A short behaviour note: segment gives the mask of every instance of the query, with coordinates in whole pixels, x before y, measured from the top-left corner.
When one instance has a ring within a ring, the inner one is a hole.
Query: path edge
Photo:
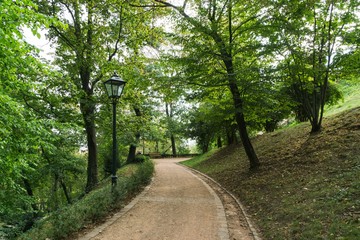
[[[255,225],[250,218],[245,209],[245,208],[238,198],[236,197],[229,191],[218,182],[209,176],[197,170],[182,164],[179,162],[175,164],[177,164],[189,170],[206,178],[212,182],[217,185],[234,199],[239,207],[251,232],[252,232],[254,239],[255,240],[262,240],[258,231],[255,226]]]
[[[220,224],[218,231],[218,235],[220,239],[221,240],[230,240],[229,230],[226,215],[225,208],[221,199],[213,188],[194,172],[192,170],[188,168],[184,168],[186,171],[200,181],[207,189],[211,195],[215,198],[215,202],[217,211],[217,214],[218,220]],[[174,163],[180,167],[182,167],[182,165],[177,163]]]
[[[130,210],[135,206],[138,202],[149,190],[150,189],[154,179],[154,177],[152,177],[150,183],[132,200],[118,212],[113,215],[110,219],[106,220],[106,222],[96,227],[89,232],[78,238],[76,239],[79,240],[90,240],[98,235],[105,229],[111,225]]]

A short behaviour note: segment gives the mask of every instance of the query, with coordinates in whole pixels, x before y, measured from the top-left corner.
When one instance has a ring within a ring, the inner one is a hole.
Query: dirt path
[[[228,213],[229,206],[225,205],[225,209],[220,199],[214,191],[205,181],[195,175],[187,169],[175,163],[182,159],[157,159],[155,167],[156,171],[154,179],[149,187],[126,207],[103,225],[98,227],[78,240],[113,240],[117,239],[126,240],[133,240],[137,239],[141,240],[178,239],[215,240],[253,239],[250,232],[243,226],[234,226],[234,223],[228,224],[226,217]],[[236,215],[236,211],[230,207],[232,213]]]

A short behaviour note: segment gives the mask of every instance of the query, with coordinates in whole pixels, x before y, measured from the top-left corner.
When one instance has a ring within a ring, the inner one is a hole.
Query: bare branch
[[[188,0],[185,0],[182,7],[184,8],[182,9],[185,9],[187,4]]]
[[[164,5],[162,6],[171,7],[176,9],[180,8],[168,2],[161,0],[155,0],[154,1],[159,3]]]
[[[232,1],[230,0],[228,4],[228,29],[229,37],[229,41],[230,47],[233,41],[233,37],[232,24]]]
[[[28,107],[38,114],[47,119],[51,119],[52,117],[47,114],[43,112],[38,110],[39,109],[35,107],[30,104],[26,98],[26,95],[24,95],[23,98],[24,101],[26,106]],[[48,104],[50,105],[50,109],[52,113],[53,112],[52,109],[53,109],[51,105],[52,104]]]
[[[98,82],[101,81],[102,77],[103,79],[103,73],[100,73],[92,82],[92,88],[90,89],[94,90],[93,89]]]
[[[151,8],[166,7],[170,7],[168,6],[161,5],[151,4],[134,4],[130,2],[132,1],[127,0],[126,1],[129,5],[129,6],[133,7],[146,8],[146,7]]]
[[[64,5],[70,14],[73,21],[75,24],[75,18],[74,14],[71,9],[69,5],[66,3],[62,1],[58,1],[63,5]]]
[[[118,46],[120,42],[123,26],[123,21],[122,16],[123,12],[123,8],[121,5],[119,20],[120,18],[120,24],[119,29],[118,36],[117,40],[115,44],[115,48],[112,54],[109,55],[108,60],[110,62],[114,56],[115,56],[118,51],[119,47]]]

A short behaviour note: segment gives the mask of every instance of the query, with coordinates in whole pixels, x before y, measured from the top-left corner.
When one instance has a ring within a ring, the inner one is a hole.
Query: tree
[[[198,108],[196,108],[189,112],[187,117],[188,121],[187,128],[187,133],[188,137],[196,140],[198,148],[204,153],[209,152],[211,144],[215,137],[215,135],[221,128],[214,120],[213,122],[213,117],[212,113],[214,109],[212,106],[205,106],[208,104],[204,104]]]
[[[249,59],[243,57],[242,53],[243,49],[247,49],[251,35],[251,31],[255,29],[260,19],[260,11],[261,7],[258,2],[248,1],[247,4],[237,4],[232,1],[184,1],[183,6],[178,6],[166,1],[158,0],[153,0],[155,6],[171,7],[183,21],[179,26],[180,32],[183,37],[181,41],[183,47],[180,51],[200,51],[203,56],[194,60],[198,62],[198,65],[216,62],[213,66],[219,66],[220,72],[213,72],[219,77],[222,84],[226,84],[231,93],[235,111],[235,117],[242,142],[250,164],[250,168],[257,168],[259,165],[259,161],[248,135],[244,113],[244,101],[242,97],[239,85],[242,79],[239,79],[239,67],[243,63],[246,65]],[[197,43],[190,40],[196,38]],[[191,42],[192,46],[185,41]],[[205,80],[204,85],[209,82]],[[214,76],[209,79],[213,80]]]
[[[348,31],[352,29],[359,3],[358,1],[318,1],[307,1],[282,3],[272,7],[274,11],[273,18],[276,23],[271,23],[275,26],[282,26],[273,35],[270,42],[282,42],[284,47],[283,54],[284,77],[291,87],[294,95],[300,103],[300,107],[304,115],[310,122],[312,127],[311,131],[312,133],[320,131],[323,117],[325,103],[328,98],[329,88],[330,82],[333,77],[333,72],[344,55],[345,50],[342,46],[342,39]]]
[[[149,77],[151,81],[152,96],[158,104],[158,108],[161,113],[159,117],[159,124],[162,125],[165,130],[165,137],[170,140],[170,146],[164,149],[163,154],[164,154],[171,149],[172,155],[175,156],[178,154],[177,143],[181,142],[180,137],[181,139],[181,118],[184,107],[183,102],[183,97],[186,90],[183,85],[177,81],[176,73],[170,62],[164,63],[166,62],[165,58],[160,57],[159,59],[156,59],[156,64],[151,64],[148,66],[149,72]],[[167,144],[164,139],[162,143]],[[158,146],[156,150],[160,150]]]
[[[56,44],[56,63],[76,86],[77,90],[76,98],[78,99],[83,119],[83,126],[86,133],[88,152],[87,182],[86,191],[91,191],[98,181],[98,169],[96,129],[96,117],[98,100],[97,91],[97,85],[103,78],[112,74],[113,70],[120,67],[120,62],[124,62],[128,55],[139,50],[142,45],[148,39],[143,37],[148,32],[149,14],[141,9],[136,9],[130,8],[126,2],[106,1],[99,2],[94,0],[84,1],[73,0],[67,1],[59,1],[55,0],[50,2],[41,0],[42,11],[68,25],[67,29],[61,29],[55,26],[51,26],[51,30],[49,36]]]
[[[207,152],[215,142],[218,147],[222,147],[223,143],[223,139],[226,139],[227,146],[236,142],[236,131],[237,127],[235,117],[230,91],[222,86],[217,87],[211,87],[203,89],[200,91],[194,91],[186,97],[187,99],[193,106],[186,115],[186,133],[188,137],[196,140],[198,146],[202,152]]]
[[[165,108],[167,121],[168,131],[169,131],[171,143],[172,155],[175,156],[177,155],[175,138],[174,131],[175,133],[176,124],[173,118],[174,118],[174,105],[171,101],[170,103],[166,102],[165,104]]]
[[[1,34],[0,49],[0,114],[0,167],[1,171],[0,186],[0,211],[1,223],[28,212],[33,213],[34,209],[32,194],[31,189],[28,184],[26,172],[34,171],[36,165],[41,159],[38,149],[41,144],[49,146],[48,142],[52,137],[51,133],[44,125],[52,120],[47,121],[37,116],[35,111],[27,107],[23,99],[24,93],[37,88],[36,81],[28,76],[37,76],[46,73],[50,75],[51,71],[42,63],[36,58],[36,51],[32,46],[25,42],[22,31],[23,28],[29,28],[35,35],[41,26],[46,26],[51,23],[56,24],[55,22],[36,12],[37,6],[31,1],[26,0],[22,1],[11,1],[5,0],[0,2],[0,30]],[[17,219],[19,223],[22,220]]]

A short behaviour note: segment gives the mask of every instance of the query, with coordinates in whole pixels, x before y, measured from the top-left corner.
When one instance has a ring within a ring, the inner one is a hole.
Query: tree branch
[[[227,3],[231,0],[226,0],[223,5],[221,10],[218,16],[218,19],[215,21],[220,21],[222,17],[224,12],[225,12],[226,6],[229,4]]]
[[[110,54],[108,58],[108,61],[109,63],[116,54],[119,48],[118,46],[120,42],[123,26],[123,21],[122,17],[123,11],[123,7],[121,6],[120,10],[120,14],[119,18],[120,20],[120,24],[119,29],[118,36],[117,40],[115,44],[115,48],[112,54]]]
[[[70,39],[65,36],[65,34],[64,34],[57,28],[53,25],[51,25],[50,28],[54,30],[63,41],[67,43],[66,44],[74,51],[77,52],[77,48],[75,46],[70,40]]]
[[[140,4],[134,4],[130,2],[132,1],[126,0],[127,3],[128,1],[129,6],[133,7],[146,8],[146,7],[150,8],[165,7],[169,7],[167,6],[162,5],[150,4],[144,4],[138,5]]]
[[[261,15],[255,15],[251,17],[250,17],[244,21],[234,28],[233,27],[233,31],[231,31],[235,34],[233,34],[233,38],[235,38],[245,32],[252,29],[254,28],[250,28],[250,27],[244,30],[240,31],[236,34],[234,33],[236,32],[241,28],[247,23],[259,17]]]
[[[64,5],[70,14],[72,19],[75,25],[75,17],[72,11],[71,10],[70,6],[64,2],[63,1],[59,1],[60,4]]]

